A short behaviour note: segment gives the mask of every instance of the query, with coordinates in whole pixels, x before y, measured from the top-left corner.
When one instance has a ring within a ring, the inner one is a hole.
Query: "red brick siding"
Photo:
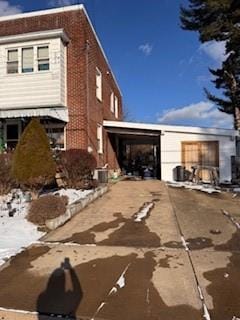
[[[110,70],[84,13],[82,10],[78,10],[25,18],[0,22],[0,36],[12,35],[54,29],[63,28],[70,39],[67,49],[67,105],[69,109],[69,122],[66,128],[66,141],[67,149],[74,148],[81,148],[86,149],[89,144],[91,145],[99,166],[109,163],[110,168],[118,168],[117,161],[106,132],[104,132],[104,154],[100,156],[97,152],[97,123],[102,124],[104,119],[115,120],[115,116],[110,110],[110,97],[112,90],[118,98],[119,102],[119,116],[118,120],[122,120],[122,105],[121,96]],[[103,98],[101,103],[96,99],[96,67],[98,67],[102,74],[103,84]],[[88,51],[86,44],[88,40],[89,46]]]

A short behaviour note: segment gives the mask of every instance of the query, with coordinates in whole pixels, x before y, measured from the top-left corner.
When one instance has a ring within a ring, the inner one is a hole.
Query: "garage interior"
[[[160,131],[156,132],[145,130],[139,130],[133,129],[133,130],[122,128],[106,128],[113,148],[116,153],[118,160],[122,173],[128,175],[126,176],[140,177],[143,179],[161,179],[160,142]]]

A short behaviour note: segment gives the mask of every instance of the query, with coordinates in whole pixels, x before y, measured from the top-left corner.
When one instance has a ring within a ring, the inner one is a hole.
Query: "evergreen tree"
[[[240,50],[239,46],[240,42],[240,31],[239,27],[240,15],[240,0],[190,0],[189,8],[181,8],[180,17],[183,29],[187,30],[198,31],[200,42],[212,41],[210,40],[221,41],[225,41],[226,45],[226,59],[218,70],[210,69],[211,74],[214,76],[214,80],[212,81],[217,89],[221,89],[224,97],[217,97],[213,95],[207,90],[205,89],[208,99],[212,101],[218,105],[220,111],[233,115],[234,119],[234,127],[240,131]]]
[[[34,192],[43,186],[52,181],[55,175],[56,167],[55,163],[53,159],[48,137],[46,134],[45,130],[37,119],[32,119],[25,129],[23,133],[20,138],[13,156],[13,162],[12,173],[14,178],[21,184],[31,188]]]

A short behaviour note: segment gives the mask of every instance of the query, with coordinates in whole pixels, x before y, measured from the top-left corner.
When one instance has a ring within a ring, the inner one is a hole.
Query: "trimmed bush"
[[[46,195],[32,201],[28,215],[28,220],[33,223],[41,226],[44,225],[46,220],[55,218],[62,215],[66,212],[66,207],[68,202],[68,198],[66,196],[62,197],[57,196],[53,195]]]
[[[18,143],[15,151],[13,157],[12,175],[20,185],[25,186],[35,191],[40,189],[44,186],[53,181],[56,171],[56,165],[53,159],[52,152],[50,146],[48,137],[45,130],[37,119],[32,119],[28,125],[25,129]]]
[[[12,154],[8,153],[10,154],[0,154],[0,195],[3,195],[9,193],[14,186],[14,181],[11,175],[12,156]]]
[[[66,182],[68,187],[80,189],[85,188],[89,188],[94,185],[92,178],[92,173],[96,166],[96,160],[94,156],[85,150],[77,149],[71,149],[61,153],[59,163],[59,168],[61,172],[63,172],[66,178]]]

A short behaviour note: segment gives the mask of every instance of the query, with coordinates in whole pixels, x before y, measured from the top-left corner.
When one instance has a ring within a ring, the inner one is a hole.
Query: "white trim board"
[[[89,23],[94,35],[103,55],[110,70],[113,78],[119,91],[122,97],[122,93],[119,86],[115,76],[111,68],[110,64],[103,48],[100,41],[95,29],[94,29],[93,25],[84,5],[82,4],[77,4],[79,5],[74,5],[48,9],[36,11],[22,13],[6,16],[4,16],[0,17],[0,22],[20,19],[46,15],[61,13],[72,11],[80,10],[84,10],[83,11]]]
[[[162,135],[165,132],[191,133],[194,134],[211,135],[224,136],[234,137],[239,135],[238,131],[231,129],[208,128],[199,127],[183,126],[165,125],[160,124],[138,123],[130,122],[116,121],[112,121],[104,120],[103,124],[105,128],[106,127],[118,128],[129,129],[136,129],[154,131],[161,131]]]
[[[63,29],[53,29],[55,30],[50,30],[34,32],[20,34],[7,36],[0,37],[0,44],[5,44],[18,42],[22,42],[34,40],[39,40],[53,38],[61,38],[64,43],[68,43],[69,41],[69,39]]]

